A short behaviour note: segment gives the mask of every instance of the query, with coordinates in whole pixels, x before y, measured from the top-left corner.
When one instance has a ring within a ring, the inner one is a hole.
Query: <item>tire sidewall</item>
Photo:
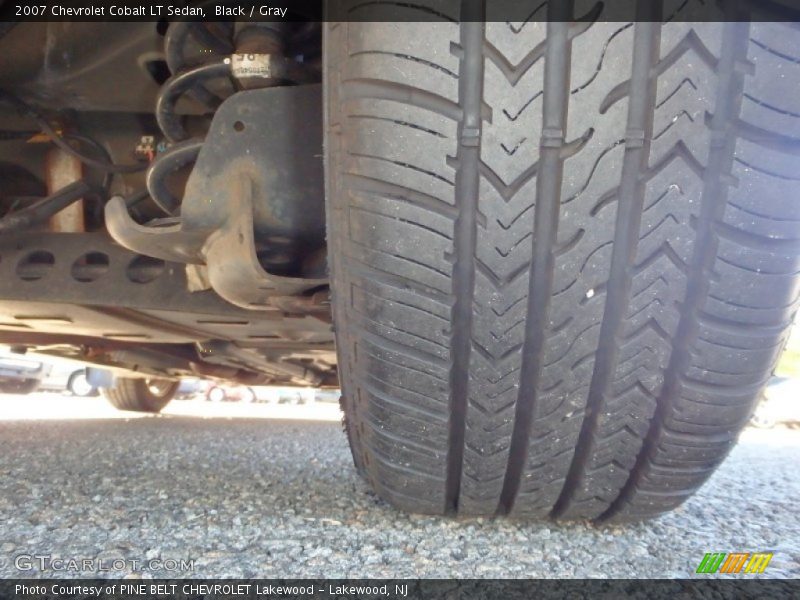
[[[136,382],[137,393],[145,410],[149,412],[159,412],[172,400],[176,393],[180,382],[173,382],[168,387],[166,391],[158,395],[152,391],[147,380],[141,379]]]

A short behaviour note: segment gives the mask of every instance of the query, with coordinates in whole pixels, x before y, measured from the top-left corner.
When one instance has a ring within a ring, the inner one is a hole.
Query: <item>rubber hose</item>
[[[72,183],[62,188],[55,193],[42,199],[30,206],[15,212],[0,219],[0,233],[4,233],[27,228],[45,221],[68,206],[92,192],[93,188],[83,180]]]
[[[151,198],[167,215],[174,215],[181,203],[169,190],[166,184],[166,178],[178,169],[195,161],[203,144],[203,140],[192,139],[176,144],[157,157],[148,170],[146,176],[146,185]]]
[[[193,68],[185,73],[177,74],[164,83],[159,93],[156,106],[156,118],[159,126],[167,139],[174,144],[184,140],[189,136],[183,126],[181,117],[175,114],[175,105],[181,96],[196,86],[198,82],[230,75],[230,65],[223,62],[217,62]]]
[[[184,55],[185,46],[190,34],[192,23],[182,21],[170,24],[165,37],[165,52],[167,65],[170,71],[174,75],[186,71],[189,67]],[[200,83],[187,92],[190,95],[196,100],[208,108],[213,108],[215,104],[219,102],[218,98]]]

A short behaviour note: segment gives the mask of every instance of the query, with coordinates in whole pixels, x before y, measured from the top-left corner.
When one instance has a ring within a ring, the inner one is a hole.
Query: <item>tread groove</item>
[[[501,514],[509,514],[514,508],[527,458],[531,422],[536,410],[536,393],[544,360],[543,351],[546,335],[548,313],[554,277],[554,253],[557,240],[563,161],[562,149],[566,127],[570,84],[571,46],[568,22],[572,12],[571,2],[565,2],[558,5],[548,4],[547,42],[545,53],[544,91],[542,117],[542,138],[540,144],[540,171],[536,184],[536,204],[534,210],[533,262],[531,262],[521,371],[507,466],[497,510]]]
[[[459,101],[463,117],[458,127],[459,144],[456,159],[455,195],[459,211],[455,223],[454,244],[455,262],[453,266],[452,284],[454,298],[450,345],[451,360],[450,375],[450,425],[448,435],[448,453],[446,466],[445,511],[455,513],[458,507],[464,458],[467,410],[469,399],[469,371],[475,279],[474,259],[477,234],[477,217],[479,186],[478,166],[480,161],[481,109],[483,94],[483,60],[484,26],[482,17],[484,13],[483,0],[477,3],[469,0],[461,0],[462,22],[460,26],[461,53],[459,87]]]
[[[655,23],[652,14],[650,20],[637,22],[634,27],[634,48],[627,121],[628,131],[643,131],[643,139],[635,138],[626,145],[618,196],[618,204],[607,296],[598,346],[598,351],[594,364],[586,410],[574,456],[561,493],[552,511],[552,518],[559,518],[567,512],[590,467],[590,462],[598,441],[600,417],[605,409],[614,371],[617,367],[623,327],[630,300],[633,265],[635,261],[646,187],[640,175],[647,167],[650,148],[649,140],[653,131],[653,119],[656,91],[656,79],[650,75],[658,59],[661,23]],[[643,6],[641,1],[638,6],[640,12]],[[646,323],[642,329],[652,325]]]

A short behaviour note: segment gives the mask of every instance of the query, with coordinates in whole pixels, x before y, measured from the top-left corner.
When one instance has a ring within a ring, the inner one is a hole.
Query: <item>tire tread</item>
[[[770,82],[780,73],[800,82],[800,64],[788,58],[799,33],[777,23],[690,23],[651,14],[633,24],[602,23],[602,4],[580,1],[546,5],[551,21],[516,27],[469,18],[463,23],[341,23],[327,29],[327,187],[333,301],[346,428],[357,468],[381,495],[411,512],[628,521],[671,510],[697,490],[731,450],[778,358],[800,301],[800,211],[790,200],[799,164],[800,123]],[[461,16],[481,14],[483,2],[463,0]],[[428,5],[422,1],[394,9],[414,13]],[[574,15],[599,14],[597,22],[575,22]],[[653,10],[654,3],[641,0],[639,10]]]

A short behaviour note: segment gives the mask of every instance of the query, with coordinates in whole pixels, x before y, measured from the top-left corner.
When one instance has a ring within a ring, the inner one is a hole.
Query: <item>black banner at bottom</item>
[[[357,599],[518,600],[537,598],[601,599],[636,598],[646,599],[665,598],[676,600],[695,598],[733,599],[746,598],[800,598],[800,580],[689,579],[679,580],[312,580],[228,580],[224,579],[182,580],[35,579],[0,580],[0,597],[4,600],[199,600]]]

